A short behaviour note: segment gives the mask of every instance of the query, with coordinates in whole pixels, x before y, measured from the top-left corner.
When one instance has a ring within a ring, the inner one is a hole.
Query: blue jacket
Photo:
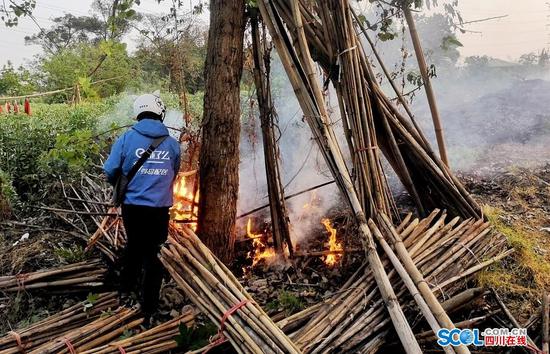
[[[170,207],[173,203],[173,183],[180,166],[180,146],[176,139],[170,137],[167,129],[163,123],[157,120],[143,119],[117,139],[112,148],[111,152],[103,167],[110,183],[114,185],[121,170],[126,176],[142,154],[151,144],[156,137],[168,136],[155,150],[130,182],[123,203],[125,204],[155,207]]]

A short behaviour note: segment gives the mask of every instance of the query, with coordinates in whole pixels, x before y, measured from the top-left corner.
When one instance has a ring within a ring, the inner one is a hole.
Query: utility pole
[[[414,20],[409,5],[405,2],[403,6],[404,15],[408,25],[417,60],[421,74],[425,89],[431,113],[441,159],[448,168],[449,166],[443,129],[437,105],[433,88],[429,77],[427,64],[424,55]]]

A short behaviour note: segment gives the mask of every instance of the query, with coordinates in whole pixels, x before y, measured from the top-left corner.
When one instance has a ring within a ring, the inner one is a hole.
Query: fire
[[[342,244],[338,242],[336,237],[337,231],[336,229],[332,227],[331,221],[327,218],[324,218],[321,222],[329,233],[329,251],[333,252],[338,251],[342,251],[343,249]],[[334,266],[338,262],[342,255],[338,253],[330,253],[325,257],[324,262],[329,266]]]
[[[189,221],[188,226],[194,230],[196,230],[197,225],[196,221],[198,214],[198,208],[199,194],[197,189],[195,195],[192,188],[188,188],[187,183],[186,176],[189,176],[189,173],[185,173],[178,176],[173,188],[174,204],[171,209],[172,219],[179,221]]]
[[[253,262],[252,267],[259,263],[261,260],[266,259],[266,260],[275,257],[276,253],[272,247],[268,247],[261,239],[264,234],[254,234],[252,231],[252,220],[250,217],[247,222],[246,232],[248,237],[252,239],[252,243],[255,250],[248,253],[248,258],[251,258]]]

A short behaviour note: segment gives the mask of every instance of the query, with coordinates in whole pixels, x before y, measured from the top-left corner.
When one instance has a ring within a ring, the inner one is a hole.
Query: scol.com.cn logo
[[[482,332],[477,329],[450,329],[442,328],[437,332],[438,344],[444,347],[448,346],[471,345],[479,347],[495,347],[499,346],[506,347],[510,347],[521,346],[528,347],[527,334],[527,330],[524,328],[515,328],[511,329],[505,328],[492,328],[486,329]]]

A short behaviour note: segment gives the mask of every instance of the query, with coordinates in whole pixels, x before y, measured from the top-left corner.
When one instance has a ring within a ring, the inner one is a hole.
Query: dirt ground
[[[513,256],[479,274],[476,281],[479,285],[496,289],[522,326],[530,322],[534,331],[541,325],[532,319],[539,313],[541,295],[544,289],[550,290],[550,165],[532,168],[496,169],[495,173],[489,173],[485,170],[460,176],[474,196],[484,207],[484,211],[496,228],[505,234],[516,251]],[[347,253],[334,267],[328,267],[319,256],[301,257],[292,263],[280,263],[275,266],[259,265],[250,269],[251,260],[246,258],[251,249],[251,242],[242,242],[237,245],[238,259],[233,269],[241,277],[246,288],[271,316],[282,318],[321,301],[337,290],[362,260],[362,252]],[[4,223],[0,224],[0,275],[16,274],[78,261],[89,257],[83,253],[84,241],[74,236],[68,229],[60,230],[61,226],[38,229],[15,223]],[[37,292],[22,292],[18,294],[0,295],[0,333],[31,323],[85,298],[88,294],[49,294]],[[177,316],[188,302],[173,283],[168,283],[163,286],[159,320]],[[338,236],[347,250],[361,247],[352,237],[355,233],[349,218],[340,210],[330,211],[329,216],[338,230]],[[318,251],[325,249],[328,233],[320,224],[305,243],[298,245],[301,251]],[[478,310],[486,311],[488,306],[496,306],[488,294],[473,305]],[[476,314],[476,309],[466,309],[460,316],[471,316]],[[45,220],[26,221],[35,224],[48,224]],[[30,233],[27,240],[21,240],[26,233]],[[106,290],[113,286],[109,283]]]

